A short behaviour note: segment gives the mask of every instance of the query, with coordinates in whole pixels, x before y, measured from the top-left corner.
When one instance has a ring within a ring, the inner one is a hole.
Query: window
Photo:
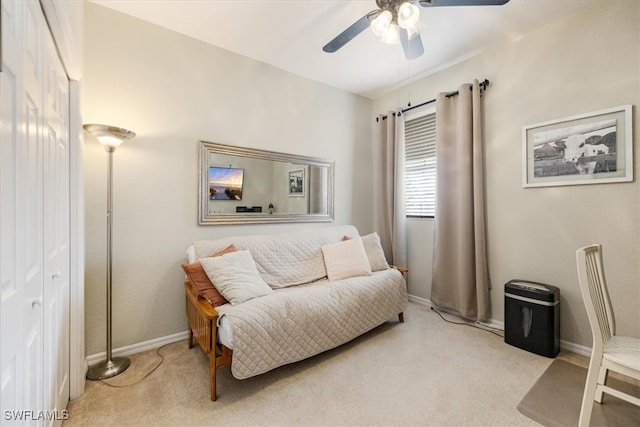
[[[435,108],[405,121],[405,185],[406,213],[407,217],[434,217],[435,213],[436,179],[436,158],[435,143],[436,125]]]

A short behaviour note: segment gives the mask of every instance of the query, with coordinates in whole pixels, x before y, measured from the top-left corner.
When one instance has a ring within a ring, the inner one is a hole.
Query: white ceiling
[[[404,59],[401,45],[383,45],[370,30],[366,30],[335,53],[322,52],[323,46],[354,22],[376,8],[374,0],[90,0],[95,3],[158,25],[305,77],[354,93],[374,98],[413,79],[425,76],[477,54],[493,44],[516,38],[535,29],[606,0],[513,0],[502,6],[420,8],[420,20],[424,26],[422,33],[425,54],[412,62]]]

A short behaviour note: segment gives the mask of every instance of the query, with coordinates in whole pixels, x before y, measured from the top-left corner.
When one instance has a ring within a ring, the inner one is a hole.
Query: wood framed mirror
[[[199,164],[199,186],[198,191],[199,225],[286,222],[331,222],[334,218],[334,162],[326,159],[223,144],[204,141],[200,141]]]

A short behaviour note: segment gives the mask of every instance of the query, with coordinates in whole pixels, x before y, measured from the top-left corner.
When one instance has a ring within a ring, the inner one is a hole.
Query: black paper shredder
[[[560,332],[559,313],[560,293],[557,287],[540,283],[523,280],[511,280],[504,285],[505,298],[504,305],[505,309],[504,318],[504,341],[509,344],[540,355],[553,358],[560,352]]]

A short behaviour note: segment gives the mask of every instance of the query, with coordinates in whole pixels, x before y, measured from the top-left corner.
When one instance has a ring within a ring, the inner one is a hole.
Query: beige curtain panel
[[[379,235],[389,263],[402,267],[407,267],[406,230],[406,215],[404,191],[405,180],[404,175],[405,141],[404,130],[404,116],[400,113],[389,112],[385,119],[380,115],[378,119],[381,146],[380,155],[377,160],[379,171],[376,187],[380,197],[376,198],[377,202],[376,211],[383,213],[376,217],[375,228]]]
[[[442,93],[438,95],[436,106],[436,133],[437,185],[434,248],[431,301],[435,306],[456,311],[465,318],[487,321],[491,315],[489,294],[490,284],[486,254],[485,225],[481,89],[476,79],[473,83],[460,86],[457,97]]]

